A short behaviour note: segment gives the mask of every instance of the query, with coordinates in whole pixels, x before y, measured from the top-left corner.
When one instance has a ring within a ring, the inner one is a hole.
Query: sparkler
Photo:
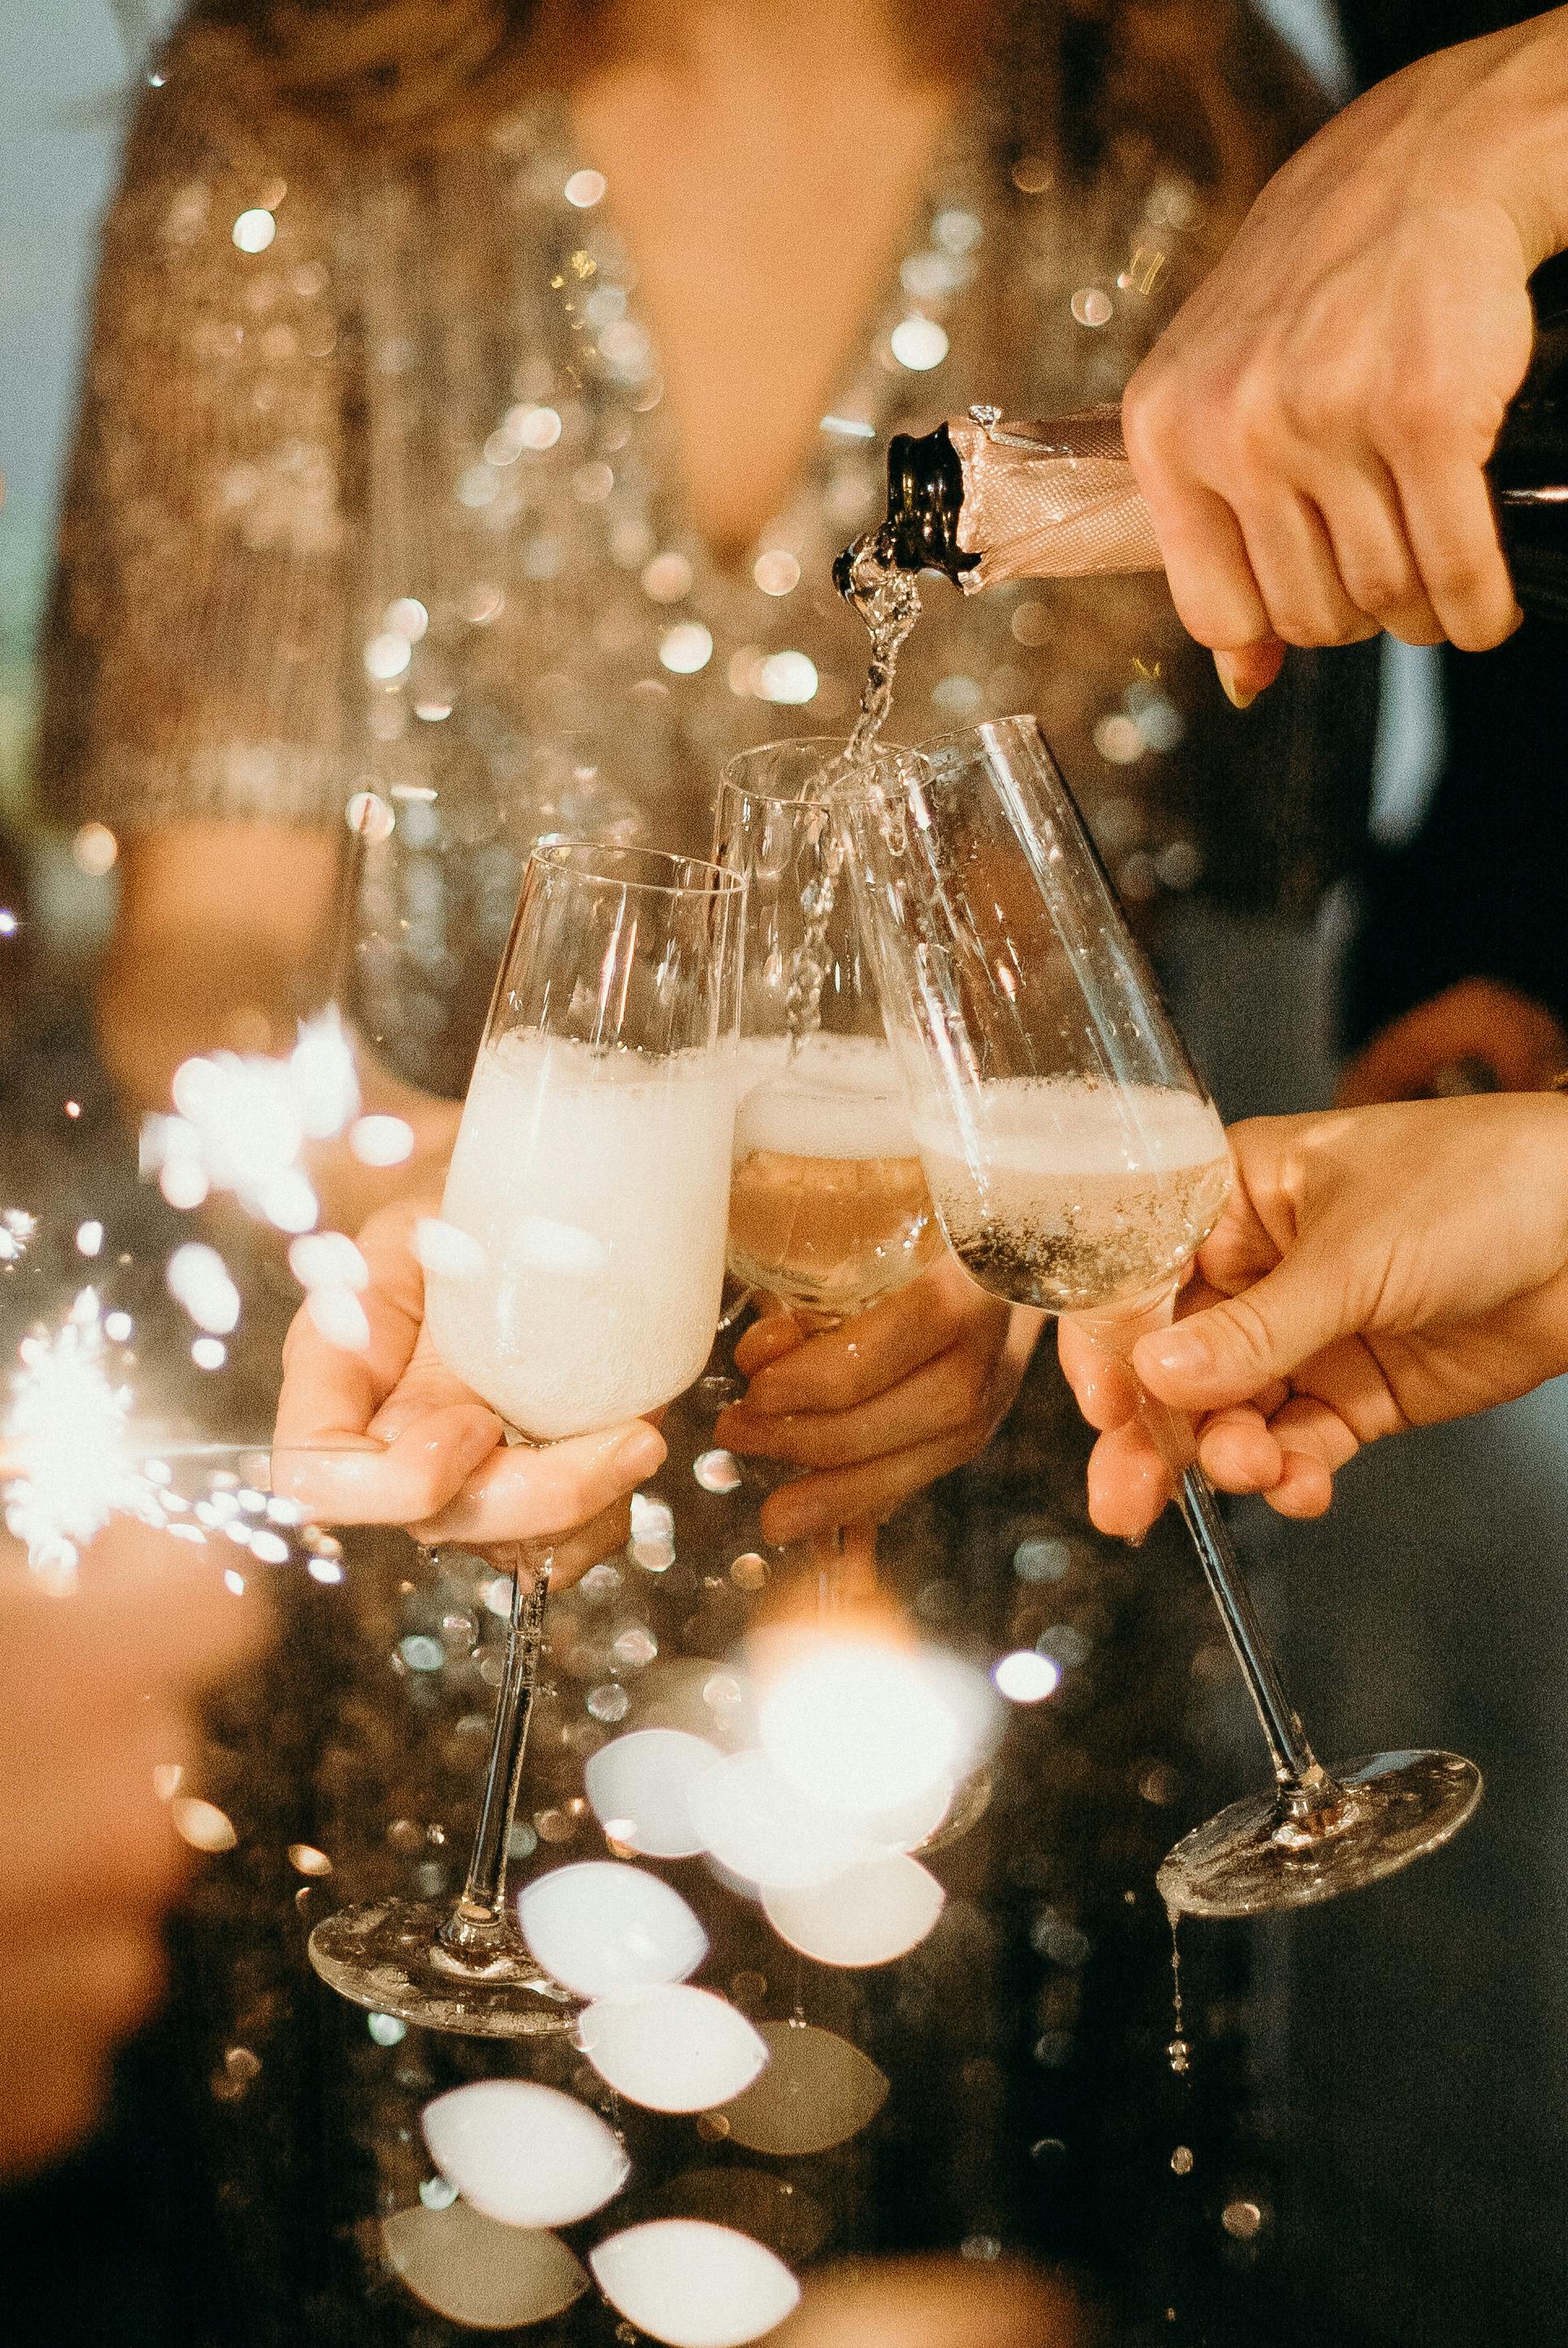
[[[72,1586],[83,1547],[117,1514],[128,1513],[151,1524],[164,1521],[152,1483],[137,1464],[128,1440],[132,1389],[113,1375],[114,1349],[106,1334],[98,1293],[91,1286],[79,1292],[64,1323],[55,1331],[38,1330],[22,1341],[6,1424],[5,1458],[18,1471],[5,1488],[5,1523],[26,1546],[33,1570],[62,1588]]]

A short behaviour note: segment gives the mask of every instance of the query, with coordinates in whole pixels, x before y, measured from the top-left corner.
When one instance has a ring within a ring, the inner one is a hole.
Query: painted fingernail
[[[1245,710],[1257,697],[1256,689],[1245,689],[1239,685],[1235,665],[1229,654],[1216,651],[1213,655],[1215,669],[1223,689],[1233,706],[1238,710]]]

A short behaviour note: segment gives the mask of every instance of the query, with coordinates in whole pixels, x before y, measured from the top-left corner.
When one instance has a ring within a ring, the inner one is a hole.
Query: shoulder
[[[282,101],[261,53],[240,28],[198,23],[179,28],[159,54],[150,73],[128,138],[119,189],[107,226],[108,239],[128,222],[173,251],[200,236],[212,200],[230,193],[258,210],[271,210],[287,196],[302,198],[300,209],[325,198],[342,179],[346,159],[334,142]]]

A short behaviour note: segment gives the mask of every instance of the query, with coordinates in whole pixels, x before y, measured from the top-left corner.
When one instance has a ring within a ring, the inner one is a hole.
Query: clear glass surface
[[[721,1303],[734,1099],[734,1048],[744,881],[712,864],[641,850],[554,842],[533,850],[474,1071],[426,1270],[426,1325],[445,1362],[496,1408],[519,1440],[549,1440],[594,1431],[669,1403],[702,1372]],[[312,1932],[310,1959],[324,1981],[357,2003],[434,2028],[513,2038],[573,2027],[579,2002],[540,1972],[506,1910],[507,1859],[535,1694],[549,1576],[548,1547],[512,1545],[496,1561],[513,1577],[507,1642],[479,1821],[466,1881],[456,1905],[400,1901],[339,1910]]]
[[[885,1036],[878,1003],[842,875],[842,850],[823,792],[846,749],[838,739],[808,739],[767,746],[735,757],[725,769],[716,812],[713,860],[747,880],[747,936],[742,983],[740,1072],[727,1242],[733,1277],[821,1323],[856,1312],[910,1280],[942,1244],[910,1124],[902,1076]]]
[[[846,839],[849,884],[876,973],[886,1026],[908,1088],[917,1142],[948,1242],[974,1278],[1002,1296],[1083,1320],[1106,1347],[1125,1356],[1137,1334],[1169,1313],[1181,1274],[1222,1212],[1231,1170],[1223,1129],[1163,1002],[1077,808],[1033,719],[1013,718],[887,756],[835,785],[832,805]],[[1326,1770],[1313,1754],[1256,1616],[1218,1501],[1197,1463],[1191,1426],[1145,1395],[1142,1415],[1162,1455],[1269,1746],[1276,1790],[1224,1812],[1167,1856],[1158,1883],[1172,1912],[1243,1914],[1313,1903],[1389,1873],[1448,1839],[1474,1808],[1481,1783],[1473,1765],[1453,1755],[1401,1752]]]

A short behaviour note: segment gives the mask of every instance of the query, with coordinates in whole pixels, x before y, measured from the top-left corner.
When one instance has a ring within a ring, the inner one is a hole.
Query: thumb
[[[1355,1331],[1355,1316],[1344,1308],[1341,1282],[1330,1277],[1320,1251],[1304,1243],[1246,1292],[1139,1339],[1132,1350],[1132,1364],[1144,1385],[1157,1398],[1179,1408],[1206,1411],[1245,1402],[1336,1340]]]

